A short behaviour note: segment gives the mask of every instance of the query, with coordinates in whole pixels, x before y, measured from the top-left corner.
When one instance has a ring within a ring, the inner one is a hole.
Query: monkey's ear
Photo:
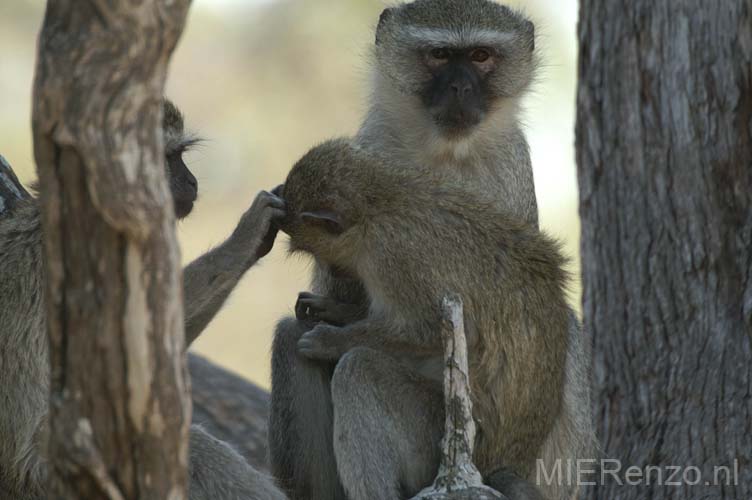
[[[316,211],[314,212],[303,212],[299,215],[305,223],[321,227],[333,235],[338,235],[344,232],[345,228],[339,215],[330,211]]]
[[[393,13],[391,8],[387,8],[380,14],[378,25],[377,25],[375,41],[376,45],[379,45],[381,41],[380,34],[383,28],[385,23],[389,20]]]
[[[525,31],[528,35],[530,39],[531,52],[535,50],[535,27],[533,22],[529,20],[525,20]]]

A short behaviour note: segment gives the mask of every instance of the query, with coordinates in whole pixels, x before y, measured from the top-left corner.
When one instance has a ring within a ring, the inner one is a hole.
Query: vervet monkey
[[[461,185],[492,203],[501,211],[537,226],[538,216],[529,149],[518,118],[522,98],[528,90],[537,69],[534,23],[521,14],[489,0],[419,0],[384,10],[378,22],[372,60],[372,84],[369,110],[353,142],[362,150],[383,158],[393,169],[441,172],[448,189]],[[317,260],[311,292],[301,293],[295,308],[296,318],[283,319],[276,329],[272,360],[272,400],[269,428],[272,472],[293,498],[345,498],[337,471],[332,440],[331,376],[337,362],[306,359],[298,353],[298,340],[318,320],[341,326],[363,318],[371,302],[358,279],[336,266]],[[570,350],[567,357],[563,410],[548,440],[562,459],[582,457],[592,458],[593,434],[590,412],[590,388],[587,347],[575,315],[570,312]],[[493,486],[513,483],[507,470],[501,469],[485,478]]]
[[[319,322],[296,342],[297,354],[309,360],[337,363],[332,377],[333,445],[337,468],[346,494],[351,500],[410,497],[432,482],[438,468],[444,420],[443,375],[444,368],[440,305],[444,296],[454,292],[463,297],[474,414],[478,428],[473,460],[486,477],[501,467],[531,486],[536,478],[536,460],[543,457],[549,469],[554,465],[547,441],[561,415],[564,397],[565,364],[569,345],[569,312],[565,295],[567,276],[558,246],[530,223],[497,208],[494,202],[458,183],[448,183],[441,172],[394,168],[387,158],[376,158],[341,139],[314,148],[291,170],[283,190],[289,213],[280,227],[290,235],[291,251],[312,254],[318,261],[345,271],[360,280],[371,303],[365,318],[340,326]]]
[[[10,500],[38,500],[47,499],[45,453],[50,375],[44,301],[44,267],[42,253],[42,231],[37,200],[32,198],[18,202],[10,212],[0,217],[0,381],[0,491]],[[183,271],[187,344],[194,340],[219,310],[222,304],[245,271],[270,250],[277,232],[276,221],[285,213],[283,200],[271,193],[261,192],[241,219],[232,235],[221,245],[195,260]],[[190,433],[190,499],[233,500],[237,499],[260,500],[285,498],[271,480],[252,468],[227,444],[213,438],[197,426],[192,426]],[[183,154],[196,140],[184,134],[183,117],[172,103],[165,101],[163,108],[163,130],[166,157],[165,166],[174,202],[176,217],[183,218],[190,213],[197,196],[197,181],[183,161]]]

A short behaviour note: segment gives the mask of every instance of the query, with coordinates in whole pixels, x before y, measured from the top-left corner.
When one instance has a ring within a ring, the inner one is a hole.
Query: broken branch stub
[[[456,295],[450,295],[444,298],[442,305],[442,314],[443,318],[441,332],[444,345],[445,368],[444,373],[444,385],[446,420],[445,435],[442,442],[441,462],[437,476],[432,486],[421,491],[413,500],[506,500],[506,496],[483,484],[482,476],[472,461],[474,439],[476,431],[472,413],[466,338],[464,329],[463,306],[462,299]]]

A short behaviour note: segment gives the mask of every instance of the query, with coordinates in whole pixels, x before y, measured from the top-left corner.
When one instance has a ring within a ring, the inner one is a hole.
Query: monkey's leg
[[[272,383],[269,428],[269,443],[272,473],[293,499],[332,500],[342,500],[346,498],[338,477],[332,443],[332,409],[330,387],[333,364],[312,361],[299,356],[295,350],[299,337],[312,327],[293,318],[286,318],[279,323],[276,329],[272,352]]]
[[[211,436],[195,424],[190,430],[189,491],[189,500],[285,500],[285,496],[273,483],[271,479],[253,468],[229,445]]]
[[[388,355],[375,350],[360,347],[351,350],[342,357],[335,370],[332,381],[332,396],[334,408],[334,445],[339,473],[350,500],[394,499],[411,497],[433,481],[437,473],[440,457],[440,443],[444,428],[444,402],[440,384],[421,376]]]

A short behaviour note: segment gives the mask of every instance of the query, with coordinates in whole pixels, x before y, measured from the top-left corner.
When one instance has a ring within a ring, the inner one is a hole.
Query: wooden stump
[[[463,305],[460,296],[453,295],[445,298],[442,305],[443,320],[441,332],[444,344],[445,369],[444,374],[444,386],[446,413],[446,426],[445,435],[442,441],[442,460],[437,477],[433,485],[419,493],[413,500],[505,500],[506,496],[483,484],[482,476],[472,461],[473,447],[476,429],[472,414],[466,339],[464,330]]]

